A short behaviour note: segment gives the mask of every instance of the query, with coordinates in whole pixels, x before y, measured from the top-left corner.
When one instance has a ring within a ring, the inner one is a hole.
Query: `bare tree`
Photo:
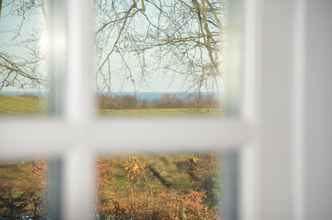
[[[187,89],[193,91],[199,91],[203,88],[218,88],[222,73],[222,61],[221,57],[222,47],[222,32],[223,28],[222,13],[224,5],[221,0],[97,0],[97,29],[98,73],[98,86],[103,92],[112,90],[112,76],[122,77],[124,81],[130,82],[135,90],[137,81],[149,81],[149,77],[156,72],[173,75],[182,78]]]
[[[39,43],[42,30],[41,24],[43,19],[43,0],[1,0],[1,9],[0,26],[1,30],[0,34],[2,41],[0,48],[0,90],[6,87],[24,88],[28,86],[34,88],[42,86],[45,82],[46,75],[44,69],[40,68],[45,59],[45,55],[40,50]]]
[[[182,79],[184,90],[199,92],[203,89],[219,89],[223,68],[222,57],[223,17],[224,5],[223,0],[95,0],[97,11],[96,41],[98,58],[97,71],[97,84],[99,91],[109,92],[113,90],[115,78],[121,79],[123,84],[130,84],[135,91],[139,89],[138,84],[151,84],[151,77],[157,73],[171,79]],[[18,87],[30,86],[35,87],[42,85],[45,81],[46,75],[45,70],[38,68],[45,58],[38,48],[38,41],[40,41],[40,29],[36,31],[31,23],[32,17],[37,14],[42,15],[38,18],[43,20],[43,0],[1,0],[1,13],[0,22],[7,17],[18,20],[16,27],[12,27],[4,33],[0,31],[0,35],[9,35],[14,45],[0,45],[0,89],[11,86]]]

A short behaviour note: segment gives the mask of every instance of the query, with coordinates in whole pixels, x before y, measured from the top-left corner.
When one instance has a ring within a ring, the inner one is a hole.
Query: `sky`
[[[160,64],[157,64],[158,51],[157,49],[144,52],[144,63],[146,64],[147,76],[143,77],[140,68],[134,68],[140,66],[138,56],[125,54],[127,64],[123,64],[121,56],[114,53],[111,57],[112,62],[111,64],[112,76],[111,80],[112,84],[112,91],[127,91],[134,92],[135,90],[147,92],[155,91],[162,92],[186,92],[191,85],[189,82],[195,78],[187,76],[190,74],[183,75],[176,72],[188,68],[185,60],[177,60],[170,56],[162,57],[162,65],[172,67],[176,71],[168,70],[164,68],[155,68]],[[130,20],[131,27],[135,33],[144,35],[145,32],[154,31],[148,24],[145,17],[140,14],[142,13],[136,13],[134,19]],[[146,2],[145,7],[145,13],[151,22],[151,23],[158,24],[158,14],[155,8]],[[97,14],[104,16],[97,17],[97,27],[99,27],[103,24],[111,19],[112,9],[110,9],[105,6],[107,13],[98,11],[98,7],[97,6]],[[110,36],[107,40],[109,42],[109,48],[106,47],[102,47],[104,56],[110,51],[118,33],[116,29],[115,31],[110,31]],[[119,11],[126,11],[132,3],[131,1],[123,1],[122,4],[128,6],[117,10]],[[134,85],[128,78],[128,74],[126,71],[129,67],[135,81]],[[193,32],[197,31],[197,23],[193,24],[188,23],[187,26],[191,25],[191,29]],[[222,83],[221,78],[218,79],[220,87],[218,89],[214,88],[214,91],[222,91]],[[161,21],[159,24],[163,26],[169,25],[169,23]],[[181,12],[176,12],[179,14],[173,14],[170,16],[177,16],[181,17]],[[161,2],[171,4],[172,0],[166,1],[165,0]],[[203,91],[210,92],[209,89],[202,88]],[[208,55],[206,53],[204,59],[208,59]],[[100,0],[96,2],[107,2],[103,0]],[[104,21],[105,13],[107,18]],[[187,2],[191,5],[191,0]],[[210,83],[212,86],[212,79]],[[175,59],[171,61],[167,60]]]
[[[33,10],[27,15],[22,28],[21,34],[17,36],[14,32],[20,26],[22,17],[17,15],[13,15],[13,8],[5,7],[2,12],[2,15],[0,19],[0,52],[4,52],[13,56],[22,57],[29,57],[29,51],[22,47],[17,45],[22,42],[28,40],[33,35],[41,36],[39,43],[34,45],[30,44],[33,47],[39,47],[40,52],[44,53],[47,47],[47,41],[45,31],[44,32],[45,26],[43,16],[40,10]],[[143,78],[137,68],[133,73],[135,80],[135,87],[133,84],[122,71],[124,67],[119,56],[112,58],[111,66],[114,73],[111,80],[112,84],[112,92],[180,92],[186,91],[188,87],[185,82],[185,77],[175,73],[174,71],[168,71],[156,69],[150,73],[148,77]],[[148,65],[155,59],[156,54],[151,52],[146,54],[145,58]],[[136,57],[132,56],[126,58],[129,64],[134,67],[138,65],[138,61]],[[30,91],[34,89],[40,89],[40,85],[35,87],[28,87],[24,90]],[[40,67],[41,72],[45,72],[46,67],[43,62]],[[138,23],[143,20],[138,19],[136,22],[137,27],[144,26]],[[18,89],[17,87],[10,87],[6,89],[12,91]],[[29,43],[24,44],[29,46]]]
[[[40,8],[36,8],[26,11],[24,15],[25,19],[23,21],[22,17],[23,17],[20,11],[20,4],[16,3],[16,5],[14,4],[8,5],[9,0],[4,0],[3,5],[2,14],[0,18],[0,53],[7,54],[5,55],[9,57],[16,62],[19,62],[23,60],[31,61],[34,56],[32,51],[37,50],[41,54],[46,54],[46,43],[47,39],[45,30],[45,26],[43,17],[42,12]],[[30,83],[26,83],[26,87],[23,89],[18,87],[18,85],[12,85],[4,89],[9,91],[18,90],[24,90],[39,89],[42,87],[39,85],[31,85]],[[40,62],[35,71],[46,74],[46,67],[44,62]],[[38,41],[32,39],[42,39]],[[24,80],[27,82],[29,80]]]

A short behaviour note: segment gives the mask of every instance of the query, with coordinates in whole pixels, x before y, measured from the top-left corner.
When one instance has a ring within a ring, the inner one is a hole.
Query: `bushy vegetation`
[[[38,219],[46,214],[46,208],[45,191],[47,182],[46,175],[46,171],[47,167],[45,161],[35,161],[31,162],[23,162],[16,164],[0,164],[0,217],[13,220],[23,216],[29,216],[33,219]]]
[[[217,219],[217,207],[221,192],[218,175],[217,158],[212,153],[208,154],[147,155],[138,155],[111,157],[102,157],[97,159],[98,185],[98,202],[96,208],[100,219],[112,219],[123,220],[127,219],[140,220],[146,219],[161,220],[175,219],[182,220],[190,219],[203,220],[210,220]],[[31,161],[27,162],[21,161],[20,163],[10,164],[0,164],[0,217],[5,217],[9,219],[15,219],[20,216],[29,216],[35,220],[47,213],[46,189],[47,181],[47,166],[46,161]],[[0,113],[34,113],[41,112],[41,106],[46,106],[46,101],[35,97],[10,97],[0,96]],[[189,113],[193,108],[167,108],[115,109],[123,115],[141,115],[149,116],[153,114],[175,115]]]
[[[128,219],[143,220],[147,219],[162,220],[175,219],[184,220],[188,219],[205,220],[217,219],[217,207],[221,192],[219,186],[217,171],[217,162],[216,157],[211,154],[193,155],[185,154],[187,155],[174,155],[160,156],[156,155],[148,156],[136,156],[120,157],[111,159],[107,158],[99,158],[98,163],[99,178],[98,181],[98,213],[102,219]]]
[[[217,158],[211,154],[186,154],[184,155],[135,155],[109,158],[105,157],[97,159],[97,170],[98,174],[97,185],[98,200],[96,212],[100,219],[110,219],[125,220],[129,219],[138,220],[152,219],[157,220],[179,219],[209,220],[217,219],[217,207],[221,192],[219,179],[217,173]],[[0,216],[10,219],[16,219],[22,216],[28,216],[33,219],[38,219],[47,213],[46,189],[47,183],[47,166],[46,161],[35,161],[31,162],[23,162],[16,164],[0,164]]]
[[[193,95],[188,94],[188,95],[184,97],[180,97],[179,95],[175,94],[166,94],[161,95],[159,99],[148,100],[140,99],[136,96],[132,95],[114,95],[106,96],[102,95],[98,96],[99,109],[130,109],[153,108],[213,108],[218,108],[219,104],[217,99],[214,95],[210,95],[206,94],[200,95],[197,94]]]

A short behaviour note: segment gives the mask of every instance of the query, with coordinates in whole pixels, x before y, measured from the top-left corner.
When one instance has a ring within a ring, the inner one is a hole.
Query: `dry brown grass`
[[[0,113],[3,114],[37,114],[46,113],[47,111],[47,103],[46,98],[42,98],[33,96],[0,96]]]

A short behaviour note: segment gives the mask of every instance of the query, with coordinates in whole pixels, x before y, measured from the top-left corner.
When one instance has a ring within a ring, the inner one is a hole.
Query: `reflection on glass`
[[[35,113],[46,112],[47,108],[46,106],[47,102],[45,97],[47,92],[46,85],[47,78],[46,69],[46,59],[48,43],[48,39],[46,31],[46,24],[42,0],[29,1],[23,0],[16,1],[12,0],[1,0],[0,30],[0,113]]]
[[[205,219],[207,220],[218,219],[219,213],[218,207],[222,192],[220,186],[219,161],[213,153],[190,153],[186,154],[160,155],[137,155],[117,156],[109,157],[105,156],[99,157],[97,161],[98,181],[98,196],[97,211],[100,219],[199,219]]]
[[[12,163],[6,163],[0,162],[0,219],[24,219],[39,219],[43,216],[46,217],[47,207],[45,198],[47,181],[46,175],[47,169],[46,161],[39,160],[37,161],[24,161]]]
[[[212,113],[220,115],[222,112],[219,100],[223,93],[223,50],[224,4],[224,0],[186,0],[182,1],[174,0],[149,0],[136,1],[96,0],[97,16],[96,38],[97,42],[97,83],[100,112],[104,114],[111,113],[115,115],[175,115],[183,113]]]

